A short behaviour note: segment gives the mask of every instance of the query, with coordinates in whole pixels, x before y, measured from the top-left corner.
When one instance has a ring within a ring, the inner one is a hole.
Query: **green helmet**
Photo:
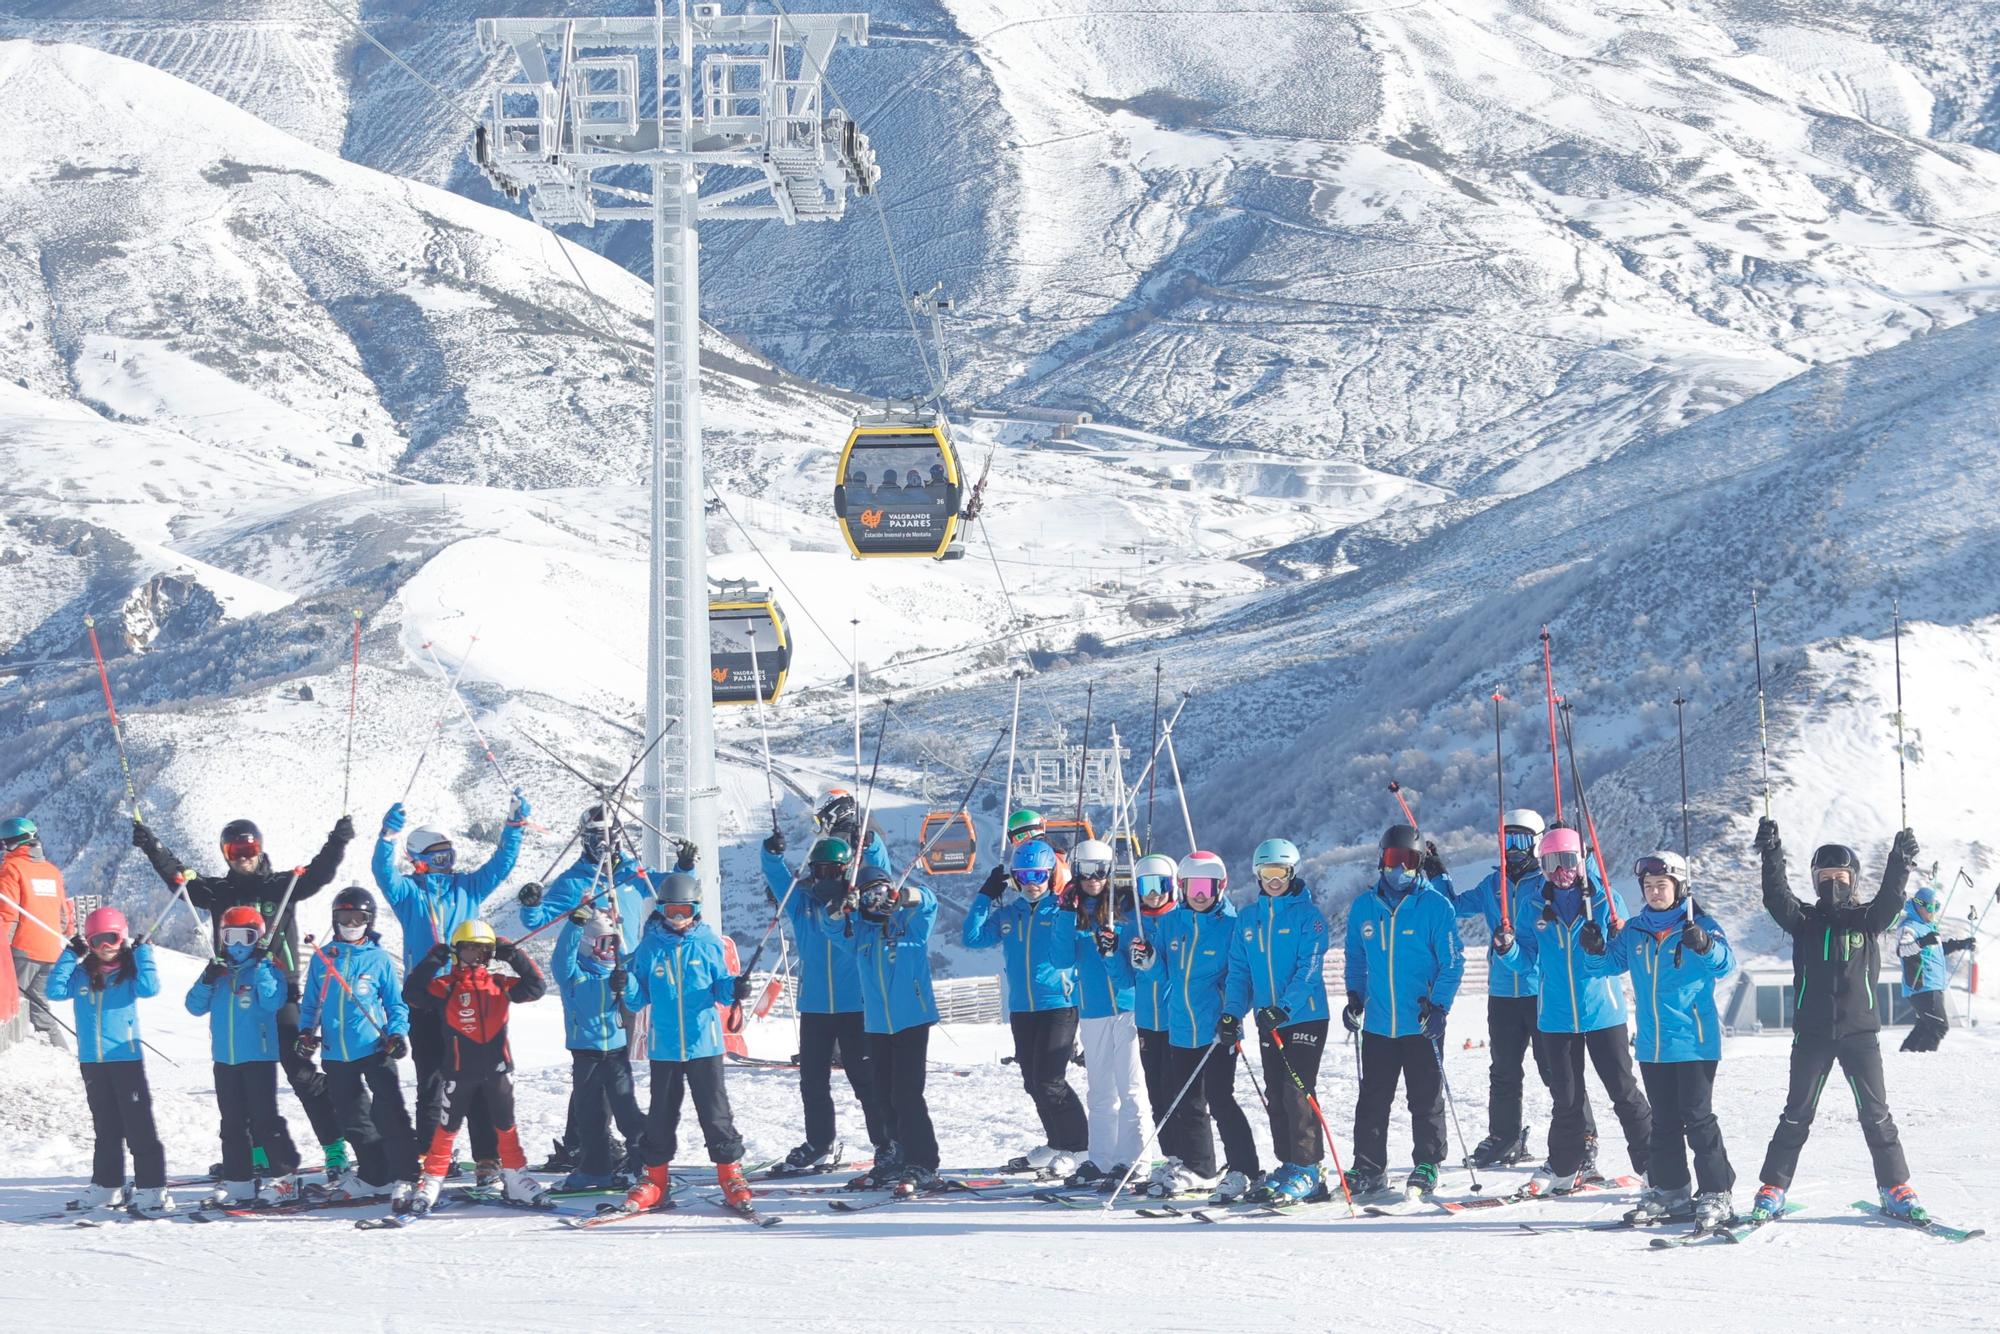
[[[834,865],[844,868],[851,864],[854,850],[846,840],[833,837],[824,837],[814,841],[807,858],[809,865]]]
[[[10,849],[28,844],[39,843],[38,827],[30,817],[13,817],[0,822],[0,848]]]
[[[1022,809],[1014,813],[1009,819],[1007,825],[1007,834],[1010,841],[1018,841],[1025,838],[1039,837],[1044,829],[1044,821],[1040,813],[1031,809]]]

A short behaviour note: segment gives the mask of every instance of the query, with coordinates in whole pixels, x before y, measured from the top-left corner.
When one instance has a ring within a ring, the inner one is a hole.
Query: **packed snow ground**
[[[1848,1206],[1874,1189],[1851,1104],[1826,1097],[1794,1191],[1805,1212],[1750,1246],[1655,1254],[1641,1235],[1586,1232],[1532,1235],[1518,1224],[1571,1225],[1615,1218],[1624,1196],[1594,1195],[1472,1216],[1348,1220],[1340,1210],[1214,1228],[1018,1202],[929,1201],[838,1217],[815,1200],[771,1198],[764,1207],[785,1224],[760,1233],[697,1204],[660,1218],[577,1234],[546,1218],[470,1208],[398,1233],[360,1234],[349,1211],[288,1218],[130,1224],[88,1231],[48,1218],[86,1173],[91,1142],[74,1062],[35,1040],[0,1056],[0,1266],[8,1328],[47,1329],[115,1290],[121,1325],[140,1313],[151,1332],[283,1324],[298,1331],[477,1326],[490,1329],[681,1327],[1008,1329],[1014,1328],[1518,1330],[1593,1318],[1619,1330],[1924,1328],[1937,1331],[1991,1329],[2000,1313],[2000,1277],[1982,1239],[1964,1249],[1869,1220]],[[1989,1003],[1983,1028],[1954,1031],[1939,1057],[1896,1054],[1902,1029],[1884,1034],[1890,1094],[1921,1194],[1936,1215],[1963,1226],[1993,1224],[2000,1154],[1987,1111],[2000,1096],[2000,1008]],[[952,1027],[933,1036],[930,1094],[947,1169],[988,1166],[1030,1144],[1033,1118],[999,1025]],[[171,1175],[199,1172],[216,1155],[205,1024],[180,1007],[197,961],[163,957],[163,994],[142,1009],[145,1033],[182,1067],[148,1059]],[[1745,1206],[1781,1100],[1789,1041],[1776,1033],[1729,1040],[1717,1100]],[[523,1144],[538,1157],[561,1126],[568,1070],[554,998],[514,1012]],[[739,1066],[729,1073],[732,1102],[752,1159],[782,1154],[799,1136],[794,1074]],[[1452,1027],[1446,1064],[1468,1136],[1483,1131],[1486,1076],[1482,1003],[1467,996]],[[1355,1084],[1348,1051],[1333,1050],[1319,1084],[1341,1149],[1350,1147]],[[790,1026],[752,1028],[761,1055],[790,1054]],[[1539,1147],[1549,1104],[1531,1078],[1528,1111]],[[1237,1082],[1268,1163],[1268,1140],[1248,1078]],[[1394,1165],[1407,1161],[1407,1124],[1399,1107],[1390,1142]],[[853,1134],[859,1112],[836,1074],[842,1128]],[[288,1091],[283,1097],[295,1134],[307,1125]],[[1622,1150],[1606,1143],[1606,1170],[1624,1169]],[[701,1153],[683,1149],[682,1163],[704,1177]],[[1445,1193],[1467,1194],[1465,1174],[1453,1172]],[[1520,1175],[1488,1173],[1489,1192]],[[1600,1124],[1616,1127],[1600,1096]]]

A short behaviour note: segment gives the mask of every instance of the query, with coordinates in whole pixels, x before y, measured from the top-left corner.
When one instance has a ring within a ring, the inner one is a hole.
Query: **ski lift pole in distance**
[[[432,732],[424,744],[399,802],[406,804],[424,764],[437,738],[441,733],[452,700],[456,695],[457,681],[464,671],[477,644],[478,636],[475,632],[455,672],[446,679],[447,697],[441,701]],[[429,640],[423,646],[428,653],[430,647]]]
[[[116,708],[105,662],[94,627],[94,618],[87,614],[83,618],[107,708],[107,712],[121,766],[133,821],[144,824],[136,793],[136,789],[122,732],[122,726]]]
[[[1511,933],[1511,908],[1507,858],[1508,854],[1505,817],[1506,809],[1503,744],[1500,707],[1504,698],[1496,687],[1491,696],[1495,736],[1496,786],[1498,822],[1500,914],[1503,930]]]
[[[1129,814],[1128,827],[1136,818],[1136,805],[1140,788],[1157,775],[1157,761],[1182,712],[1189,701],[1190,696],[1184,693],[1173,713],[1166,722],[1162,735],[1154,744],[1152,755],[1127,793],[1124,805]]]
[[[1163,667],[1156,659],[1155,670],[1155,687],[1152,714],[1152,733],[1151,754],[1156,758],[1159,750],[1161,686]],[[1157,772],[1149,760],[1146,772],[1151,775],[1148,788],[1148,804],[1145,845],[1149,850],[1152,843],[1155,792],[1157,780]]]
[[[358,679],[363,615],[357,607],[352,614],[353,623],[350,684],[350,705],[345,754],[342,807],[343,814],[351,814],[350,796],[353,747],[358,709]]]
[[[1614,931],[1622,926],[1615,904],[1611,897],[1611,885],[1587,799],[1587,791],[1576,758],[1573,736],[1573,705],[1566,699],[1560,699],[1562,728],[1571,767],[1571,777],[1576,789],[1577,801],[1604,887],[1609,924]],[[1588,891],[1583,897],[1587,916],[1589,916],[1592,896]]]

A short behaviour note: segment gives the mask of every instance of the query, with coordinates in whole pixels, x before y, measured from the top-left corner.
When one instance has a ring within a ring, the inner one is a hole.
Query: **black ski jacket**
[[[1829,907],[1797,900],[1788,887],[1783,847],[1765,850],[1762,862],[1762,897],[1769,914],[1792,937],[1795,992],[1794,1031],[1804,1039],[1833,1039],[1881,1030],[1883,1019],[1875,992],[1880,960],[1880,936],[1896,923],[1904,907],[1909,867],[1892,849],[1876,896],[1868,902]]]

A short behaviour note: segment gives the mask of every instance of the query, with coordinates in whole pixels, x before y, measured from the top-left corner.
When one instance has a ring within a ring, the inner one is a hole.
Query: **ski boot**
[[[259,1202],[257,1184],[250,1180],[224,1180],[210,1193],[206,1203],[223,1208],[238,1208],[252,1206]]]
[[[325,1186],[330,1189],[353,1165],[346,1142],[343,1138],[322,1145],[325,1177]]]
[[[552,1207],[541,1184],[521,1168],[501,1168],[502,1198],[534,1208]]]
[[[1879,1189],[1882,1213],[1887,1217],[1922,1224],[1931,1221],[1927,1211],[1922,1207],[1912,1186],[1906,1181],[1895,1186]]]
[[[411,1210],[415,1193],[415,1183],[405,1180],[400,1180],[392,1184],[390,1199],[391,1214],[408,1214]]]
[[[577,1164],[576,1153],[561,1140],[557,1139],[552,1142],[552,1153],[536,1170],[552,1173],[561,1172],[567,1173],[575,1170]]]
[[[1633,1226],[1647,1226],[1663,1222],[1693,1217],[1697,1209],[1689,1186],[1669,1188],[1648,1186],[1642,1190],[1636,1206],[1623,1215],[1624,1222]]]
[[[303,1198],[304,1186],[299,1174],[291,1173],[261,1178],[257,1183],[255,1203],[257,1207],[272,1207],[294,1203]]]
[[[124,1207],[131,1201],[124,1183],[109,1187],[101,1186],[91,1183],[86,1186],[77,1197],[67,1202],[66,1208],[71,1211],[82,1212],[99,1209]]]
[[[670,1190],[668,1164],[647,1165],[643,1178],[628,1191],[622,1207],[625,1212],[639,1213],[656,1208],[666,1199]]]
[[[475,1161],[475,1166],[473,1189],[478,1190],[488,1189],[501,1185],[502,1180],[500,1163],[497,1158],[482,1158]]]
[[[1210,1193],[1208,1202],[1213,1205],[1232,1205],[1241,1200],[1265,1178],[1260,1172],[1255,1179],[1238,1170],[1230,1169],[1225,1172]]]
[[[1739,1221],[1729,1191],[1702,1192],[1693,1199],[1693,1216],[1698,1230],[1707,1231],[1728,1227]]]
[[[1588,1183],[1588,1178],[1582,1170],[1566,1173],[1557,1173],[1549,1163],[1544,1163],[1531,1178],[1528,1189],[1530,1194],[1538,1196],[1564,1196],[1576,1193]]]
[[[791,1150],[772,1175],[809,1175],[836,1169],[839,1165],[837,1148],[829,1146],[818,1146],[807,1141]]]
[[[1527,1145],[1528,1129],[1524,1127],[1517,1135],[1509,1140],[1490,1134],[1474,1147],[1467,1160],[1469,1166],[1475,1168],[1490,1168],[1515,1166],[1527,1160],[1529,1153]]]
[[[127,1210],[134,1216],[141,1218],[159,1218],[168,1216],[178,1208],[164,1187],[137,1189]]]
[[[427,1214],[436,1205],[445,1177],[425,1173],[420,1178],[415,1190],[409,1200],[409,1212],[418,1217]]]
[[[1051,1180],[1065,1177],[1076,1170],[1077,1162],[1073,1154],[1045,1145],[1040,1145],[1024,1154],[1009,1160],[1005,1167],[1008,1172],[1030,1172],[1036,1174],[1038,1179]]]
[[[943,1188],[943,1180],[935,1170],[928,1167],[911,1165],[900,1168],[900,1176],[894,1188],[895,1195],[905,1198],[937,1192]]]
[[[1751,1221],[1759,1223],[1783,1217],[1787,1193],[1785,1188],[1765,1183],[1760,1186],[1752,1202]]]
[[[1084,1190],[1098,1189],[1107,1174],[1092,1161],[1086,1159],[1074,1171],[1064,1178],[1063,1184],[1065,1188]]]
[[[1602,1179],[1597,1162],[1599,1143],[1597,1136],[1593,1134],[1585,1136],[1582,1158],[1576,1175],[1584,1182],[1592,1182]]]
[[[331,1181],[325,1189],[324,1198],[333,1201],[347,1201],[364,1198],[375,1193],[373,1188],[363,1181],[357,1169],[351,1166],[344,1169],[338,1178]]]
[[[1254,1195],[1261,1194],[1264,1201],[1275,1206],[1283,1206],[1326,1198],[1326,1188],[1318,1165],[1284,1164],[1267,1175]]]
[[[1170,1157],[1156,1168],[1146,1186],[1146,1193],[1155,1198],[1169,1199],[1204,1194],[1214,1189],[1221,1179],[1217,1176],[1203,1176],[1194,1172],[1178,1157]]]
[[[1388,1190],[1386,1172],[1380,1168],[1358,1166],[1343,1173],[1343,1183],[1347,1194],[1357,1199],[1366,1196],[1380,1195]]]
[[[619,1187],[628,1189],[645,1176],[646,1168],[643,1153],[643,1143],[636,1139],[624,1151],[613,1174],[614,1183]]]
[[[1403,1191],[1406,1199],[1411,1201],[1428,1200],[1434,1197],[1439,1179],[1439,1167],[1435,1164],[1423,1163],[1415,1165],[1406,1176],[1403,1185]]]
[[[552,1188],[556,1193],[569,1194],[611,1190],[621,1188],[621,1184],[614,1175],[591,1173],[574,1169]]]
[[[740,1163],[726,1163],[716,1165],[717,1182],[723,1193],[724,1200],[729,1207],[741,1211],[749,1211],[753,1205],[753,1194],[750,1186],[743,1174]]]
[[[899,1145],[892,1142],[885,1146],[876,1146],[874,1164],[865,1171],[845,1183],[845,1190],[866,1191],[892,1188],[900,1181],[903,1164]]]

